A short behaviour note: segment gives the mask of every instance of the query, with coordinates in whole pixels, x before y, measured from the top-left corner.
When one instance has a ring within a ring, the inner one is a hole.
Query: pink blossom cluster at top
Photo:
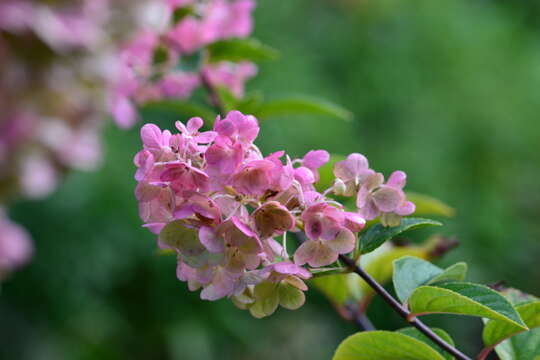
[[[3,0],[0,4],[0,132],[0,206],[5,206],[15,197],[42,198],[54,190],[63,174],[73,168],[87,170],[96,168],[101,159],[100,128],[107,116],[109,102],[120,125],[127,125],[136,118],[132,104],[158,97],[187,97],[200,82],[199,75],[177,71],[167,67],[174,61],[176,66],[181,57],[221,38],[247,36],[252,30],[251,14],[254,4],[252,0],[218,0],[206,1],[184,0],[77,0],[73,1]],[[223,62],[204,66],[202,70],[210,83],[224,85],[237,95],[243,93],[243,82],[257,71],[253,64],[245,63],[238,64]],[[155,47],[166,47],[167,61],[158,68],[150,68]],[[173,13],[180,8],[189,9],[190,14],[180,22],[172,25]],[[118,46],[125,39],[136,33],[140,33],[129,44]],[[152,85],[148,76],[157,76],[160,80]],[[112,90],[112,95],[106,95],[108,90]]]
[[[340,254],[348,254],[355,249],[357,235],[365,225],[365,220],[380,216],[392,225],[415,210],[414,205],[406,200],[404,192],[405,174],[396,170],[384,184],[383,175],[369,168],[367,159],[359,154],[352,154],[334,165],[335,183],[321,194],[314,186],[319,180],[319,168],[329,161],[329,154],[323,150],[310,151],[301,159],[293,160],[282,151],[264,156],[253,142],[260,131],[256,117],[232,111],[224,118],[217,117],[212,131],[200,131],[204,120],[192,117],[186,124],[176,122],[179,133],[174,134],[167,130],[161,131],[155,124],[145,124],[140,131],[144,148],[135,156],[137,188],[136,193],[144,226],[159,236],[158,246],[175,250],[178,258],[177,277],[187,282],[191,290],[202,289],[200,298],[210,300],[230,297],[237,306],[248,310],[256,317],[269,316],[280,305],[289,309],[296,309],[304,303],[305,280],[312,276],[310,269],[327,266],[335,262]],[[307,239],[289,256],[286,244],[287,232],[305,232]],[[356,196],[357,210],[349,211],[333,199],[333,195]]]
[[[120,28],[111,26],[114,7],[133,1],[129,0],[92,0],[58,1],[2,0],[0,6],[0,206],[5,207],[16,197],[41,198],[51,193],[56,187],[62,175],[71,169],[93,170],[101,160],[100,127],[106,117],[105,97],[106,83],[115,62],[111,55],[114,48],[113,33],[121,33]],[[24,231],[2,218],[0,229],[0,273],[20,265],[29,253],[22,250],[28,248],[28,237]],[[130,14],[133,7],[121,14],[127,23],[137,23],[135,14]]]
[[[15,194],[33,198],[44,197],[54,190],[61,175],[70,168],[89,170],[97,166],[101,157],[99,129],[104,118],[103,93],[107,69],[111,63],[106,59],[107,39],[103,30],[109,11],[107,0],[66,2],[50,5],[35,1],[7,1],[0,2],[0,107],[3,111],[0,115],[0,203],[4,203]]]
[[[251,32],[253,27],[251,14],[255,6],[254,0],[209,0],[205,1],[195,0],[169,0],[161,18],[166,25],[141,29],[139,33],[122,47],[119,56],[119,64],[117,73],[111,85],[112,93],[110,104],[111,113],[121,127],[130,127],[137,119],[136,105],[165,98],[183,99],[190,97],[193,91],[205,81],[212,85],[225,87],[237,97],[243,97],[245,81],[254,76],[258,70],[252,62],[242,62],[236,63],[225,61],[210,64],[206,58],[205,47],[217,41],[232,38],[246,38]],[[195,66],[185,66],[193,57],[197,57]],[[183,11],[183,16],[179,20],[175,19],[175,15]]]
[[[31,241],[29,236],[23,228],[9,220],[6,216],[4,209],[0,207],[0,280],[4,278],[8,273],[26,263],[29,259],[33,250]]]

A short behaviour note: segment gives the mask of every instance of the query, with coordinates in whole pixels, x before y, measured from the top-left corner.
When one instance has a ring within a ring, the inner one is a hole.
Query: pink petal
[[[142,141],[145,147],[151,150],[160,150],[163,144],[162,137],[162,133],[159,127],[154,124],[149,123],[144,125],[141,129],[140,133]]]
[[[224,252],[224,242],[213,230],[213,229],[207,226],[204,226],[199,229],[199,240],[205,247],[209,252],[215,253]]]
[[[359,208],[359,214],[365,218],[367,220],[372,220],[379,216],[380,212],[380,211],[375,204],[371,198],[370,197],[362,208]]]
[[[353,153],[348,156],[346,160],[341,161],[337,162],[334,166],[334,175],[344,181],[348,181],[356,178],[364,173],[369,167],[367,158],[361,154],[357,153]]]
[[[384,186],[379,189],[373,193],[372,197],[375,204],[382,212],[392,212],[396,210],[399,205],[403,202],[404,198],[402,191],[396,189],[388,186]]]
[[[319,168],[329,161],[330,157],[329,153],[327,151],[323,150],[313,150],[311,151],[310,151],[304,156],[303,161],[303,165],[311,169],[317,169]]]
[[[403,203],[394,211],[399,215],[402,216],[406,216],[410,215],[415,212],[416,208],[415,204],[409,201],[407,201]]]
[[[203,125],[203,120],[199,117],[194,117],[190,119],[187,124],[187,129],[190,134],[193,134],[197,132]]]
[[[406,174],[402,171],[394,171],[390,176],[387,181],[386,184],[388,186],[397,188],[401,189],[405,186],[406,182]]]
[[[127,98],[123,97],[116,100],[113,104],[111,110],[112,115],[117,125],[123,128],[128,128],[132,126],[135,122],[137,116],[135,108],[131,102]]]
[[[356,237],[354,235],[351,231],[347,229],[342,229],[337,235],[335,239],[324,242],[324,245],[326,245],[336,252],[340,254],[345,254],[350,252],[354,250],[356,241]]]
[[[211,131],[207,131],[201,133],[195,137],[196,142],[200,144],[207,144],[213,142],[217,135],[218,135],[217,132]]]

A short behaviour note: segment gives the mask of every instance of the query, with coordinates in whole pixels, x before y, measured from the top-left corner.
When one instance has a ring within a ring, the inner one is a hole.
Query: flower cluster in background
[[[129,0],[90,0],[43,2],[27,0],[8,0],[0,3],[0,151],[0,206],[20,196],[35,199],[46,197],[56,188],[63,175],[71,169],[88,170],[96,169],[102,158],[100,129],[110,111],[120,126],[128,127],[136,119],[135,104],[159,98],[185,98],[199,85],[203,76],[210,83],[227,87],[233,94],[242,95],[244,81],[256,73],[254,64],[223,62],[205,65],[197,74],[177,70],[178,65],[208,44],[224,38],[248,36],[252,28],[251,12],[254,6],[253,0],[214,0],[210,1],[148,0],[133,2]],[[155,61],[158,53],[164,54],[164,61]],[[173,20],[183,13],[182,19]]]
[[[252,12],[256,3],[252,0],[210,0],[206,1],[186,0],[169,0],[162,13],[160,26],[140,29],[139,33],[123,46],[119,55],[120,64],[116,75],[111,85],[112,93],[110,101],[110,109],[117,123],[123,127],[130,127],[137,119],[136,105],[165,98],[174,98],[178,99],[189,98],[194,90],[205,83],[226,88],[237,97],[243,97],[245,81],[256,74],[257,68],[253,63],[244,61],[238,62],[223,61],[212,63],[208,61],[205,47],[220,40],[247,37],[252,31]]]
[[[55,189],[62,175],[71,168],[86,170],[95,169],[100,162],[101,152],[99,129],[104,117],[104,86],[108,67],[113,61],[106,56],[112,47],[112,41],[104,30],[110,14],[109,4],[106,0],[44,3],[35,1],[8,1],[0,2],[0,107],[2,111],[0,118],[0,207],[20,196],[33,199],[45,197]],[[2,210],[0,230],[0,273],[5,276],[9,270],[23,264],[31,254],[29,237],[26,232],[8,220]]]
[[[25,264],[31,256],[33,249],[30,237],[24,229],[18,225],[12,222],[7,218],[4,209],[0,208],[0,280],[10,272],[15,269]]]
[[[224,119],[217,117],[212,131],[199,132],[204,121],[194,117],[185,124],[176,122],[179,133],[174,134],[167,130],[161,131],[155,124],[145,124],[140,131],[144,147],[135,157],[137,186],[135,191],[144,225],[159,236],[158,244],[162,248],[175,250],[178,258],[177,277],[187,282],[191,290],[201,289],[201,299],[213,300],[228,297],[240,308],[247,309],[256,317],[269,316],[280,305],[289,309],[296,309],[304,303],[305,280],[312,276],[311,269],[328,266],[336,262],[340,254],[349,254],[356,249],[357,235],[364,227],[366,220],[380,216],[387,225],[399,223],[401,218],[414,212],[415,206],[406,199],[402,189],[405,184],[405,173],[395,171],[384,184],[383,175],[370,169],[366,158],[359,154],[352,154],[334,165],[335,182],[321,193],[314,186],[320,179],[319,169],[329,161],[329,154],[323,150],[310,151],[301,159],[291,159],[283,150],[264,156],[253,142],[259,133],[259,125],[255,117],[232,110]],[[292,251],[291,240],[287,246],[288,232],[305,232],[306,240]],[[334,195],[356,197],[356,209],[347,209],[337,201]]]

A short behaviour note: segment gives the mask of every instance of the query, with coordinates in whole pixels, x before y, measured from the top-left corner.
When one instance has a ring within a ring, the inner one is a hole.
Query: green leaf
[[[279,52],[273,48],[264,44],[257,40],[252,38],[241,39],[239,38],[234,38],[216,42],[208,46],[208,61],[212,62],[229,61],[234,62],[249,61],[258,62],[268,60],[274,60],[279,56]]]
[[[192,15],[194,11],[192,6],[186,6],[182,7],[179,7],[175,9],[172,15],[173,24],[177,24],[178,23],[184,18],[189,15]]]
[[[197,51],[192,54],[182,56],[178,62],[175,69],[184,72],[199,72],[203,64],[203,56],[201,51]]]
[[[507,322],[525,330],[527,329],[519,315],[508,300],[495,291],[485,286],[471,283],[461,282],[452,282],[428,286],[420,286],[410,296],[408,302],[412,315],[418,315],[434,313],[443,313],[467,315],[487,318]]]
[[[412,192],[407,192],[407,199],[415,204],[416,208],[414,215],[417,216],[436,216],[453,217],[455,214],[455,209],[451,207],[443,202],[433,197],[426,195],[416,193]]]
[[[418,218],[404,218],[399,226],[391,227],[386,227],[379,223],[370,227],[364,234],[360,236],[360,250],[363,255],[374,250],[390,239],[406,231],[429,226],[442,226],[440,222],[428,219]]]
[[[409,327],[398,330],[398,332],[409,336],[421,341],[427,344],[437,351],[443,357],[448,360],[452,360],[455,358],[449,354],[421,332],[417,329],[413,327]],[[432,328],[433,332],[434,332],[441,338],[450,345],[454,346],[454,342],[450,335],[443,330],[438,328]]]
[[[217,86],[216,89],[220,100],[226,113],[233,110],[238,110],[237,107],[239,101],[235,96],[228,88],[221,86]]]
[[[397,297],[399,298],[402,303],[405,303],[414,290],[418,287],[427,283],[432,279],[442,274],[443,270],[427,261],[418,258],[407,256],[394,261],[393,266],[393,282]]]
[[[159,46],[154,49],[154,51],[152,57],[152,63],[154,66],[158,66],[164,64],[169,58],[169,56],[168,49],[163,46]]]
[[[294,96],[291,97],[273,100],[263,103],[256,114],[254,114],[257,118],[262,119],[274,116],[284,116],[301,114],[304,115],[320,115],[332,117],[347,121],[352,120],[353,116],[351,112],[340,106],[325,100],[317,98],[304,96]]]
[[[415,338],[398,332],[378,331],[370,331],[358,333],[347,338],[339,345],[334,355],[333,360],[433,360],[444,360],[444,358],[434,349],[425,343]]]
[[[507,338],[524,330],[523,329],[512,324],[505,322],[494,320],[489,320],[485,325],[483,332],[483,340],[486,347],[493,347]],[[540,326],[540,301],[533,302],[522,304],[515,307],[516,310],[523,320],[526,326],[530,329]]]
[[[463,262],[459,262],[452,265],[447,268],[440,274],[430,280],[427,284],[432,284],[453,281],[461,281],[465,280],[468,268],[467,264]]]
[[[535,328],[535,329],[518,334],[496,346],[495,350],[500,359],[501,360],[540,360],[540,328]]]
[[[209,122],[213,122],[217,115],[211,108],[195,103],[173,100],[160,100],[162,101],[151,102],[147,103],[140,108],[141,112],[153,112],[155,111],[172,113],[179,117],[179,120],[194,117],[200,117]]]

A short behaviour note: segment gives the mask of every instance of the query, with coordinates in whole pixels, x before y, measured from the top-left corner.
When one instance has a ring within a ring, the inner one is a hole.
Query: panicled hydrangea
[[[136,117],[134,104],[161,98],[186,98],[200,85],[202,76],[213,85],[226,87],[236,96],[242,96],[244,82],[256,74],[257,68],[252,63],[206,62],[195,71],[180,70],[190,56],[195,57],[207,45],[218,40],[249,35],[253,27],[251,14],[255,3],[251,0],[85,0],[64,1],[3,0],[0,4],[0,143],[0,205],[4,206],[15,197],[40,198],[47,196],[55,189],[62,176],[70,169],[92,170],[96,168],[101,159],[100,128],[110,111],[120,126],[129,126]],[[182,167],[169,165],[168,173],[171,177],[182,172]],[[164,198],[168,195],[164,189],[158,196]],[[161,50],[165,61],[158,61]],[[197,169],[192,170],[197,182]],[[185,14],[182,19],[178,20],[178,14]]]
[[[116,47],[115,39],[134,27],[139,27],[139,12],[145,3],[162,3],[166,0],[147,0],[135,2],[128,0],[83,0],[65,1],[3,0],[0,4],[0,119],[0,206],[5,206],[16,197],[41,198],[51,193],[56,187],[62,175],[71,169],[94,170],[101,160],[100,128],[107,115],[105,96],[106,84],[114,71],[116,60],[112,55]],[[4,226],[0,226],[0,238],[5,239],[15,235],[14,226]],[[23,241],[14,241],[8,249],[16,249]],[[114,20],[121,8],[122,22]]]
[[[240,308],[249,310],[256,318],[271,315],[279,305],[288,309],[296,309],[305,303],[306,280],[313,276],[310,270],[334,264],[340,254],[348,254],[355,250],[357,236],[368,220],[379,216],[389,225],[399,223],[400,217],[414,213],[414,205],[407,201],[402,189],[405,184],[405,174],[400,171],[394,172],[385,184],[381,174],[369,169],[366,158],[357,153],[334,165],[335,183],[322,194],[314,188],[319,179],[319,168],[329,161],[329,154],[323,150],[310,151],[301,159],[292,160],[283,150],[264,156],[254,143],[259,131],[258,120],[252,116],[233,111],[222,118],[217,118],[211,131],[201,131],[204,122],[199,118],[192,118],[186,124],[176,122],[178,133],[162,130],[153,124],[145,124],[141,130],[143,148],[135,157],[137,187],[135,192],[144,226],[158,236],[159,248],[173,250],[177,255],[177,278],[186,282],[191,290],[201,289],[201,299],[212,300],[228,297]],[[304,231],[307,239],[290,255],[286,242],[287,234]],[[347,210],[334,199],[333,195],[356,196],[357,210]]]
[[[253,63],[245,62],[234,63],[229,61],[209,62],[206,47],[216,41],[233,38],[245,38],[251,33],[253,28],[252,13],[255,6],[255,0],[193,0],[189,1],[163,1],[164,8],[161,17],[163,25],[158,27],[144,27],[120,49],[118,68],[110,86],[112,91],[109,107],[117,123],[122,127],[130,127],[137,119],[136,105],[167,98],[183,99],[189,98],[194,90],[205,83],[225,88],[238,98],[244,95],[244,83],[257,73],[257,68]]]

